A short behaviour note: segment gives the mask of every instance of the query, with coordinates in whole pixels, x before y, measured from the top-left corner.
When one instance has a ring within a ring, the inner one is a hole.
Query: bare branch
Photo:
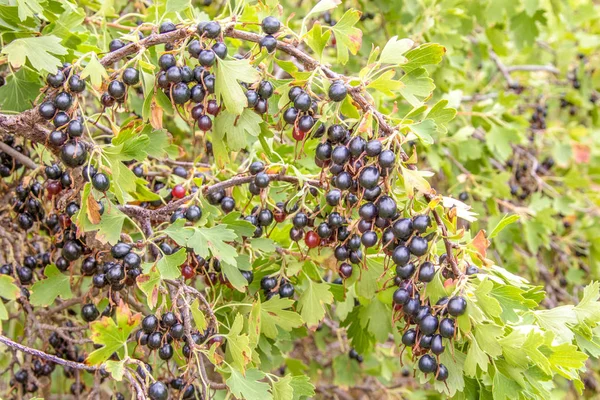
[[[31,169],[37,169],[38,165],[25,155],[19,152],[5,143],[0,140],[0,150],[6,153],[18,161],[25,166]]]

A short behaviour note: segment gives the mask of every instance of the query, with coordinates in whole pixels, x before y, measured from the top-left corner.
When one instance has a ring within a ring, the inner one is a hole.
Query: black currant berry
[[[279,289],[279,294],[281,298],[289,298],[293,297],[295,290],[292,284],[288,283],[284,283],[286,284],[281,285]]]
[[[268,291],[274,288],[277,284],[277,279],[273,277],[266,276],[261,279],[261,288],[266,291]]]
[[[138,84],[140,79],[139,76],[139,71],[136,69],[131,67],[127,67],[123,72],[122,77],[123,82],[127,85],[134,85]]]
[[[116,80],[114,80],[109,83],[107,91],[113,98],[117,99],[121,99],[125,96],[126,92],[126,87],[124,83],[120,81]]]
[[[393,296],[393,300],[395,304],[402,305],[406,304],[410,298],[410,294],[407,290],[403,288],[399,288],[394,292]]]
[[[46,101],[39,105],[38,112],[44,119],[49,120],[53,118],[56,113],[56,108],[53,102],[50,101]]]
[[[421,256],[427,253],[428,245],[427,241],[426,239],[419,236],[414,236],[411,240],[411,241],[409,245],[410,252],[416,256]]]
[[[420,330],[423,334],[428,335],[434,334],[438,327],[438,319],[434,316],[429,314],[427,315],[426,315],[420,320],[419,325]]]
[[[95,189],[102,192],[107,191],[110,186],[110,181],[107,175],[101,172],[99,172],[94,175],[92,179],[92,184]]]
[[[56,96],[54,100],[54,104],[58,110],[62,110],[63,111],[67,110],[71,107],[72,103],[72,97],[69,93],[65,92],[61,92],[56,95]]]
[[[277,39],[271,35],[267,35],[260,39],[259,44],[262,49],[262,47],[266,48],[267,52],[269,53],[273,53],[276,49],[277,43]]]
[[[459,316],[464,314],[466,310],[467,304],[466,300],[463,297],[459,296],[455,296],[457,297],[452,297],[448,302],[448,313],[453,316]]]
[[[419,359],[418,364],[419,370],[424,373],[431,373],[436,371],[437,369],[437,362],[434,357],[428,354],[426,354]]]
[[[84,91],[86,87],[86,85],[85,80],[81,79],[78,75],[72,75],[69,79],[68,83],[69,87],[70,90],[75,93],[80,93]]]
[[[264,33],[267,34],[271,35],[277,33],[279,30],[281,25],[280,21],[276,18],[272,16],[268,16],[262,20],[261,26]]]
[[[410,328],[412,329],[408,329],[403,335],[402,338],[402,342],[405,346],[410,347],[414,346],[416,342],[417,334],[415,330],[415,329]]]
[[[111,248],[111,254],[114,258],[118,259],[122,259],[123,258],[131,251],[131,245],[130,245],[126,243],[120,242]]]
[[[329,88],[328,95],[331,100],[335,102],[339,102],[343,101],[346,97],[347,93],[347,89],[343,83],[338,81],[339,82],[334,82]]]
[[[410,253],[409,249],[405,246],[396,246],[392,255],[392,259],[396,265],[398,265],[402,266],[407,264],[410,259]]]
[[[215,39],[216,38],[220,35],[221,31],[221,27],[218,22],[213,21],[209,21],[211,22],[204,23],[200,23],[198,26],[198,30],[200,35],[211,39]]]
[[[85,163],[87,156],[87,151],[85,147],[82,142],[76,141],[69,141],[62,147],[60,155],[63,163],[69,167],[74,168],[82,165]]]
[[[424,282],[430,282],[433,280],[436,271],[434,265],[430,262],[425,262],[420,266],[418,276],[419,281]]]
[[[418,231],[420,233],[424,233],[428,228],[431,222],[429,216],[425,215],[419,215],[414,217],[413,221],[413,225],[414,229]]]
[[[81,315],[84,321],[89,322],[91,322],[97,319],[99,315],[99,311],[98,310],[94,304],[90,303],[83,306],[81,310]]]
[[[156,381],[149,386],[148,391],[148,395],[151,400],[167,400],[168,398],[168,390],[165,384],[159,381]]]
[[[368,167],[364,168],[361,172],[359,176],[359,182],[361,186],[366,189],[370,189],[374,188],[377,184],[380,176],[379,171],[373,165]]]

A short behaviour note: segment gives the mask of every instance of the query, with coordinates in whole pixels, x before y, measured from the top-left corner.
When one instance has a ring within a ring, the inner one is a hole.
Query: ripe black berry
[[[377,185],[379,177],[379,171],[374,166],[365,167],[361,172],[359,176],[359,182],[362,187],[366,189],[372,189]]]
[[[206,23],[200,23],[198,27],[199,33],[199,34],[204,36],[205,37],[213,39],[217,38],[220,35],[221,31],[221,27],[218,22],[213,21]],[[202,28],[200,25],[202,24]]]
[[[418,366],[420,371],[424,373],[431,373],[436,371],[437,369],[437,362],[434,357],[428,354],[426,354],[419,359]]]
[[[142,321],[142,329],[144,332],[149,334],[154,332],[158,327],[159,322],[157,317],[153,315],[147,315]]]
[[[419,236],[416,236],[411,239],[411,241],[409,245],[410,252],[416,256],[421,256],[427,253],[428,245],[428,244],[426,239]]]
[[[85,80],[81,79],[78,75],[72,75],[69,79],[68,83],[69,87],[70,90],[75,93],[80,93],[84,91],[86,87],[86,85]]]
[[[276,49],[277,43],[277,39],[274,37],[270,35],[265,35],[259,42],[260,48],[265,47],[268,53],[273,53]]]
[[[139,81],[139,71],[136,69],[131,67],[127,67],[123,72],[122,77],[123,82],[127,85],[135,85],[140,82]]]
[[[410,328],[412,329],[408,329],[403,335],[402,338],[402,342],[405,346],[412,347],[416,342],[417,334],[415,330],[415,329]]]
[[[99,314],[99,312],[95,305],[90,303],[83,306],[81,310],[81,315],[84,321],[89,322],[91,322],[98,318]]]
[[[104,192],[104,191],[109,190],[108,189],[110,185],[110,181],[107,175],[103,173],[99,172],[94,175],[92,179],[92,184],[93,186],[96,190]]]
[[[149,386],[148,391],[148,395],[151,400],[167,400],[168,396],[168,390],[166,386],[166,385],[159,381],[156,381]]]
[[[48,101],[44,101],[40,106],[39,105],[38,112],[44,119],[49,120],[53,118],[56,112],[56,108],[53,102]]]
[[[420,233],[424,233],[428,228],[431,222],[429,216],[425,215],[419,215],[414,217],[413,221],[413,225],[414,229],[418,231]]]
[[[279,20],[276,18],[272,16],[266,16],[268,17],[264,18],[261,24],[262,29],[265,34],[267,34],[271,35],[277,33],[279,30],[281,25]]]
[[[46,81],[49,85],[55,88],[62,86],[65,80],[65,76],[63,72],[59,70],[58,70],[56,74],[50,74],[47,76]]]
[[[395,304],[403,305],[407,303],[410,297],[410,293],[406,289],[402,288],[398,288],[394,293],[393,296],[393,300]]]
[[[63,163],[69,167],[74,168],[82,165],[85,163],[87,155],[87,151],[82,142],[69,141],[62,147],[60,155]]]
[[[329,88],[328,94],[330,99],[335,102],[340,102],[344,100],[347,94],[347,89],[343,83],[341,82],[334,82]]]
[[[120,242],[111,248],[111,254],[114,258],[119,259],[121,259],[125,257],[131,250],[131,245],[130,245],[126,243]]]
[[[64,111],[70,108],[72,104],[72,97],[69,93],[65,92],[61,92],[56,95],[56,96],[54,100],[54,104],[58,110],[62,110]]]
[[[452,297],[448,302],[448,313],[453,316],[459,316],[465,313],[467,305],[466,301],[463,297],[459,296],[455,296],[457,297]]]
[[[382,149],[382,145],[380,141],[378,140],[372,140],[368,142],[367,142],[365,147],[365,151],[368,157],[373,157],[377,156],[381,153]]]
[[[114,80],[109,83],[107,91],[113,98],[118,99],[122,99],[125,95],[126,91],[126,87],[124,83],[120,81],[116,80]]]
[[[404,246],[399,246],[394,249],[394,251],[392,255],[392,260],[398,265],[406,265],[408,262],[410,258],[410,252],[408,248]]]
[[[261,279],[261,288],[266,291],[268,291],[274,288],[277,284],[277,279],[273,277],[266,276]]]
[[[293,297],[295,290],[292,284],[288,283],[284,283],[286,284],[281,285],[279,289],[279,294],[281,298],[288,298]]]
[[[298,94],[295,99],[294,102],[294,107],[298,110],[302,112],[305,112],[309,110],[311,106],[311,97],[305,92],[301,92],[303,93]]]
[[[430,262],[424,262],[420,267],[418,277],[419,281],[424,282],[431,282],[433,279],[435,275],[435,269],[434,265]]]

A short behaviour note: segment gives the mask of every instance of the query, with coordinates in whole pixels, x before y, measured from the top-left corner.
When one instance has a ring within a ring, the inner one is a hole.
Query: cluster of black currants
[[[51,145],[61,148],[60,156],[63,163],[69,167],[74,168],[83,165],[86,160],[88,151],[85,142],[78,139],[84,134],[84,124],[82,118],[76,116],[75,98],[85,90],[86,82],[73,72],[70,64],[66,64],[55,74],[48,74],[46,81],[49,87],[45,101],[41,103],[38,109],[39,115],[48,121],[52,120],[55,129],[50,134],[48,140]]]
[[[43,221],[46,214],[42,203],[43,187],[41,183],[34,179],[29,185],[19,184],[15,189],[15,197],[12,198],[12,206],[14,211],[18,214],[17,218],[17,222],[20,228],[24,230],[28,230],[32,228],[35,222]]]
[[[11,176],[13,172],[17,171],[19,169],[23,166],[19,161],[6,152],[0,150],[0,177],[5,178]],[[29,150],[25,147],[16,143],[15,138],[13,135],[8,134],[2,138],[2,142],[16,151],[28,157],[30,154]]]
[[[262,20],[261,25],[262,30],[265,34],[259,42],[259,46],[266,49],[268,53],[272,53],[276,50],[277,44],[277,39],[275,35],[278,33],[281,28],[281,24],[279,20],[272,16],[268,16]]]
[[[276,277],[272,276],[266,276],[261,279],[260,285],[264,293],[266,301],[278,294],[282,298],[291,298],[294,296],[295,290],[294,286],[290,282],[283,278],[279,281]]]
[[[173,341],[184,341],[185,331],[184,326],[173,312],[166,312],[162,315],[160,320],[154,315],[148,315],[142,320],[141,329],[136,335],[136,339],[139,345],[145,346],[151,351],[158,350],[158,354],[159,358],[166,361],[171,359],[174,353],[174,349],[172,345]]]
[[[437,380],[444,381],[448,378],[448,368],[439,362],[439,357],[445,350],[445,342],[449,342],[455,337],[456,329],[456,323],[453,317],[457,317],[465,313],[467,305],[466,300],[460,296],[456,296],[449,299],[445,297],[440,299],[432,308],[429,303],[429,299],[420,299],[418,283],[411,280],[404,280],[393,296],[396,311],[400,313],[406,323],[402,339],[403,346],[412,348],[413,359],[419,357],[418,364],[419,370],[425,374],[434,373]]]
[[[546,121],[545,119],[547,115],[547,106],[543,105],[537,105],[535,108],[530,120],[530,126],[532,130],[546,130]]]
[[[13,276],[14,272],[15,272],[21,284],[25,285],[31,283],[34,277],[34,271],[37,269],[43,269],[51,263],[51,257],[49,252],[43,252],[34,256],[32,255],[25,256],[23,259],[22,265],[18,265],[15,269],[11,264],[5,264],[0,267],[0,274]],[[29,293],[26,288],[22,288],[21,292],[25,297],[29,298]]]
[[[141,267],[141,258],[138,254],[134,252],[131,245],[123,242],[120,242],[112,247],[110,251],[114,261],[107,261],[101,264],[92,256],[86,257],[81,264],[81,271],[84,276],[92,276],[92,283],[94,287],[102,289],[108,286],[115,291],[121,290],[126,286],[134,286],[136,279],[142,272]]]
[[[202,399],[200,391],[193,384],[189,384],[183,377],[173,378],[169,383],[170,387],[178,392],[173,398],[188,400],[191,399]],[[156,381],[151,384],[148,389],[148,397],[152,400],[167,400],[169,397],[169,390],[168,385],[160,381]]]
[[[33,373],[34,377],[38,378],[51,375],[55,368],[55,363],[35,357],[31,361],[31,368],[27,369],[23,368],[15,372],[13,377],[10,382],[10,385],[14,387],[17,383],[21,386],[24,392],[35,393],[38,389],[38,387],[34,380],[30,378],[30,373]]]

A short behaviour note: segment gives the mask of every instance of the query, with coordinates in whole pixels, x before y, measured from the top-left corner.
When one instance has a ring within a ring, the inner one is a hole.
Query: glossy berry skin
[[[265,80],[259,83],[258,92],[259,96],[263,98],[264,99],[268,99],[273,95],[274,89],[273,85],[269,81]]]
[[[227,46],[223,43],[221,42],[217,42],[219,43],[215,43],[212,47],[213,52],[221,59],[225,59],[227,55],[228,51],[228,50]]]
[[[301,112],[305,112],[309,110],[311,106],[312,99],[311,99],[310,95],[305,92],[301,92],[303,93],[298,94],[295,99],[294,102],[294,107]]]
[[[410,294],[409,291],[403,288],[399,288],[394,292],[393,296],[393,300],[395,304],[402,305],[406,304],[410,298]]]
[[[381,152],[383,147],[380,141],[378,140],[372,140],[368,142],[367,142],[365,147],[365,151],[368,157],[374,157],[378,156]]]
[[[81,315],[84,321],[89,322],[91,322],[98,318],[99,314],[99,312],[95,305],[90,303],[83,306],[81,311]]]
[[[269,53],[273,53],[276,49],[277,43],[277,39],[271,35],[267,35],[262,38],[259,42],[260,47],[262,48],[264,47],[267,51]]]
[[[343,101],[346,97],[347,93],[347,89],[343,83],[341,82],[334,82],[330,87],[328,93],[329,98],[333,101],[335,102],[339,102]]]
[[[233,198],[229,197],[225,197],[221,200],[220,204],[222,209],[225,213],[229,213],[235,209],[235,201]]]
[[[258,188],[264,188],[268,187],[270,180],[269,176],[264,172],[259,172],[255,177],[254,182]]]
[[[270,35],[274,34],[278,32],[281,26],[281,25],[280,21],[276,18],[272,16],[268,16],[262,20],[261,27],[264,33]]]
[[[351,264],[346,263],[342,263],[339,268],[339,273],[340,277],[345,279],[349,278],[352,274],[353,272],[353,268]]]
[[[288,283],[284,283],[286,284],[281,285],[279,289],[279,294],[281,298],[289,298],[293,297],[295,290],[292,284]]]
[[[82,253],[82,249],[80,245],[74,241],[68,240],[64,245],[61,252],[62,257],[69,261],[73,261],[78,259],[81,255]]]
[[[65,92],[61,92],[56,95],[56,96],[54,100],[54,104],[58,110],[60,110],[64,111],[70,108],[72,104],[72,97],[69,93]]]
[[[46,82],[52,87],[57,88],[63,85],[63,84],[65,80],[65,76],[63,72],[59,70],[56,74],[49,74],[46,79]]]
[[[212,21],[211,22],[205,23],[201,26],[199,26],[203,23],[200,23],[198,27],[199,33],[200,34],[205,37],[212,39],[216,38],[220,35],[221,31],[221,27],[218,22]]]
[[[53,120],[53,122],[54,126],[58,128],[64,126],[69,123],[70,119],[69,115],[63,111],[58,111]]]
[[[467,275],[473,275],[479,273],[479,268],[474,265],[468,265],[465,271],[466,276]]]
[[[453,316],[459,316],[464,314],[466,310],[467,304],[466,300],[463,297],[459,296],[455,296],[457,297],[452,297],[448,302],[448,313]]]
[[[366,189],[372,189],[377,185],[378,181],[380,175],[378,169],[372,166],[364,168],[361,172],[359,176],[359,182],[362,187]]]
[[[300,127],[296,127],[293,129],[292,136],[297,142],[303,141],[304,140],[306,136],[305,132],[300,129],[298,128]]]
[[[306,233],[304,241],[308,248],[314,248],[318,246],[319,246],[321,240],[319,236],[316,232],[312,231],[310,231]]]
[[[74,168],[82,165],[85,163],[87,156],[87,150],[81,142],[69,141],[62,147],[60,155],[62,162],[69,167]]]
[[[410,347],[414,346],[416,342],[417,334],[415,330],[415,329],[410,328],[412,329],[408,329],[403,335],[402,338],[402,342],[405,346]]]
[[[109,44],[109,51],[112,52],[116,51],[125,46],[125,45],[121,40],[117,39],[113,39]]]
[[[114,98],[117,99],[123,99],[126,93],[126,87],[124,83],[120,81],[116,80],[115,80],[111,82],[110,82],[107,90],[110,95]]]
[[[427,315],[420,321],[419,326],[420,330],[423,334],[428,335],[434,334],[438,327],[438,319],[435,317],[431,315]]]
[[[85,80],[81,79],[78,75],[72,75],[69,79],[68,83],[69,87],[70,90],[75,93],[80,93],[84,91],[86,87],[86,85]]]
[[[140,79],[139,76],[139,71],[136,69],[131,67],[127,67],[123,72],[122,77],[123,82],[127,85],[134,85],[138,84]]]
[[[439,335],[434,335],[431,344],[431,350],[434,354],[439,355],[443,353],[445,349],[445,345],[444,347],[443,342],[442,336],[438,334]]]
[[[440,381],[444,381],[448,378],[449,372],[446,366],[442,364],[439,364],[436,380]]]
[[[405,279],[411,278],[416,269],[415,265],[412,263],[407,263],[404,265],[400,265],[396,266],[396,273],[400,278]]]
[[[410,259],[410,252],[408,248],[404,246],[399,246],[394,249],[394,251],[392,255],[392,259],[396,264],[397,265],[406,265]]]
[[[266,291],[272,290],[272,289],[276,287],[277,283],[277,279],[273,277],[268,276],[261,278],[261,288]]]
[[[437,371],[437,362],[434,357],[428,354],[426,354],[419,359],[418,363],[418,367],[421,372],[426,373],[432,373]]]
[[[416,256],[422,256],[427,253],[428,245],[427,241],[426,239],[419,236],[416,236],[411,239],[411,241],[409,245],[410,252]]]
[[[161,34],[170,32],[176,30],[176,27],[174,23],[170,21],[164,21],[159,27],[159,33]]]
[[[123,259],[131,250],[131,245],[130,245],[126,243],[120,242],[111,248],[111,254],[114,258],[119,259]]]
[[[436,270],[435,271],[435,266],[430,262],[424,262],[420,267],[418,277],[419,281],[427,283],[427,282],[431,282],[434,278]]]
[[[46,101],[39,105],[38,112],[44,119],[49,120],[53,118],[56,112],[56,108],[53,102],[47,101]]]
[[[288,95],[289,100],[293,102],[298,95],[303,92],[303,89],[301,87],[297,86],[294,86],[289,90]]]
[[[200,207],[196,205],[192,205],[187,209],[185,213],[185,217],[188,221],[192,222],[196,222],[200,219],[202,215],[202,211]]]
[[[148,391],[148,397],[152,400],[167,400],[168,398],[168,390],[165,384],[159,381],[156,381],[149,386]]]
[[[103,192],[107,190],[110,186],[110,181],[107,175],[103,173],[100,172],[95,174],[92,178],[92,184],[95,189]]]
[[[420,215],[413,218],[413,225],[414,229],[418,231],[420,233],[424,233],[428,228],[431,223],[430,217],[426,215]]]
[[[48,140],[52,145],[57,146],[62,146],[68,139],[67,135],[64,131],[60,130],[55,130],[50,133]]]
[[[397,209],[397,205],[395,201],[390,197],[385,194],[378,199],[376,203],[378,211],[378,216],[385,219],[390,218],[396,214]]]
[[[169,343],[165,344],[159,349],[158,353],[159,357],[163,360],[167,360],[171,359],[174,353],[173,348]]]
[[[180,199],[184,197],[186,193],[186,191],[184,187],[180,185],[175,185],[177,186],[174,186],[171,192],[172,196],[175,198]]]
[[[67,127],[67,131],[69,135],[69,137],[73,138],[74,137],[80,137],[83,133],[84,128],[82,123],[79,119],[75,119],[70,121]]]
[[[151,333],[155,331],[158,327],[159,322],[157,317],[153,315],[147,315],[142,321],[142,330],[146,333]]]

